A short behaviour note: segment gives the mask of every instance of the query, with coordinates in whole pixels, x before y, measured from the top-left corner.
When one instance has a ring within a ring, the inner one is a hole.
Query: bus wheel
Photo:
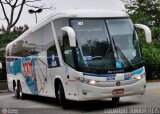
[[[24,94],[22,92],[22,87],[20,83],[19,83],[17,87],[17,98],[24,99]]]
[[[16,98],[17,96],[17,92],[16,89],[17,91],[16,85],[14,80],[13,82],[13,91],[15,95]]]
[[[112,98],[112,100],[115,104],[116,103],[120,101],[120,97],[115,97],[117,98]]]
[[[67,109],[68,107],[68,102],[66,98],[65,97],[64,89],[62,83],[59,84],[58,94],[59,100],[63,108],[63,109]]]
[[[17,98],[19,98],[17,87],[14,87],[14,91],[16,99]]]

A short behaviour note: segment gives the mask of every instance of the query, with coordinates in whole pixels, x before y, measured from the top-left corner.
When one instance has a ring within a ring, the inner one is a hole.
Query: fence
[[[4,90],[8,89],[7,81],[5,80],[6,81],[0,80],[0,90]]]

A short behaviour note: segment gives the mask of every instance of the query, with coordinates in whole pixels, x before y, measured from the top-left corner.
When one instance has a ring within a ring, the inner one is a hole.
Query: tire
[[[24,95],[25,96],[22,91],[22,87],[20,83],[18,83],[16,93],[18,95],[16,95],[18,99],[24,99]]]
[[[62,104],[63,109],[68,109],[69,106],[68,101],[65,96],[64,89],[62,83],[60,83],[59,86],[58,92],[58,96],[61,106]]]
[[[16,99],[17,98],[19,98],[17,87],[14,87],[14,91]]]
[[[118,103],[120,101],[120,97],[114,97],[116,98],[112,98],[112,102],[114,103]]]

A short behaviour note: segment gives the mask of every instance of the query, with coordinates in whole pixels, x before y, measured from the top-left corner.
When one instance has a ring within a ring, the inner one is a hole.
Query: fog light
[[[87,91],[83,90],[82,89],[82,94],[85,95],[87,95]]]

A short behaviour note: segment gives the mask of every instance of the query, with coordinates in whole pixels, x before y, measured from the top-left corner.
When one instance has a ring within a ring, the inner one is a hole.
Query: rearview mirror
[[[149,29],[150,28],[145,25],[141,24],[135,24],[135,27],[143,29],[145,33],[146,41],[147,43],[151,43],[152,39],[151,30]]]
[[[60,29],[66,32],[67,32],[69,38],[70,46],[72,47],[76,47],[76,43],[75,32],[71,27],[68,26],[64,27],[63,27]]]
[[[0,61],[0,69],[2,69],[2,63]]]

